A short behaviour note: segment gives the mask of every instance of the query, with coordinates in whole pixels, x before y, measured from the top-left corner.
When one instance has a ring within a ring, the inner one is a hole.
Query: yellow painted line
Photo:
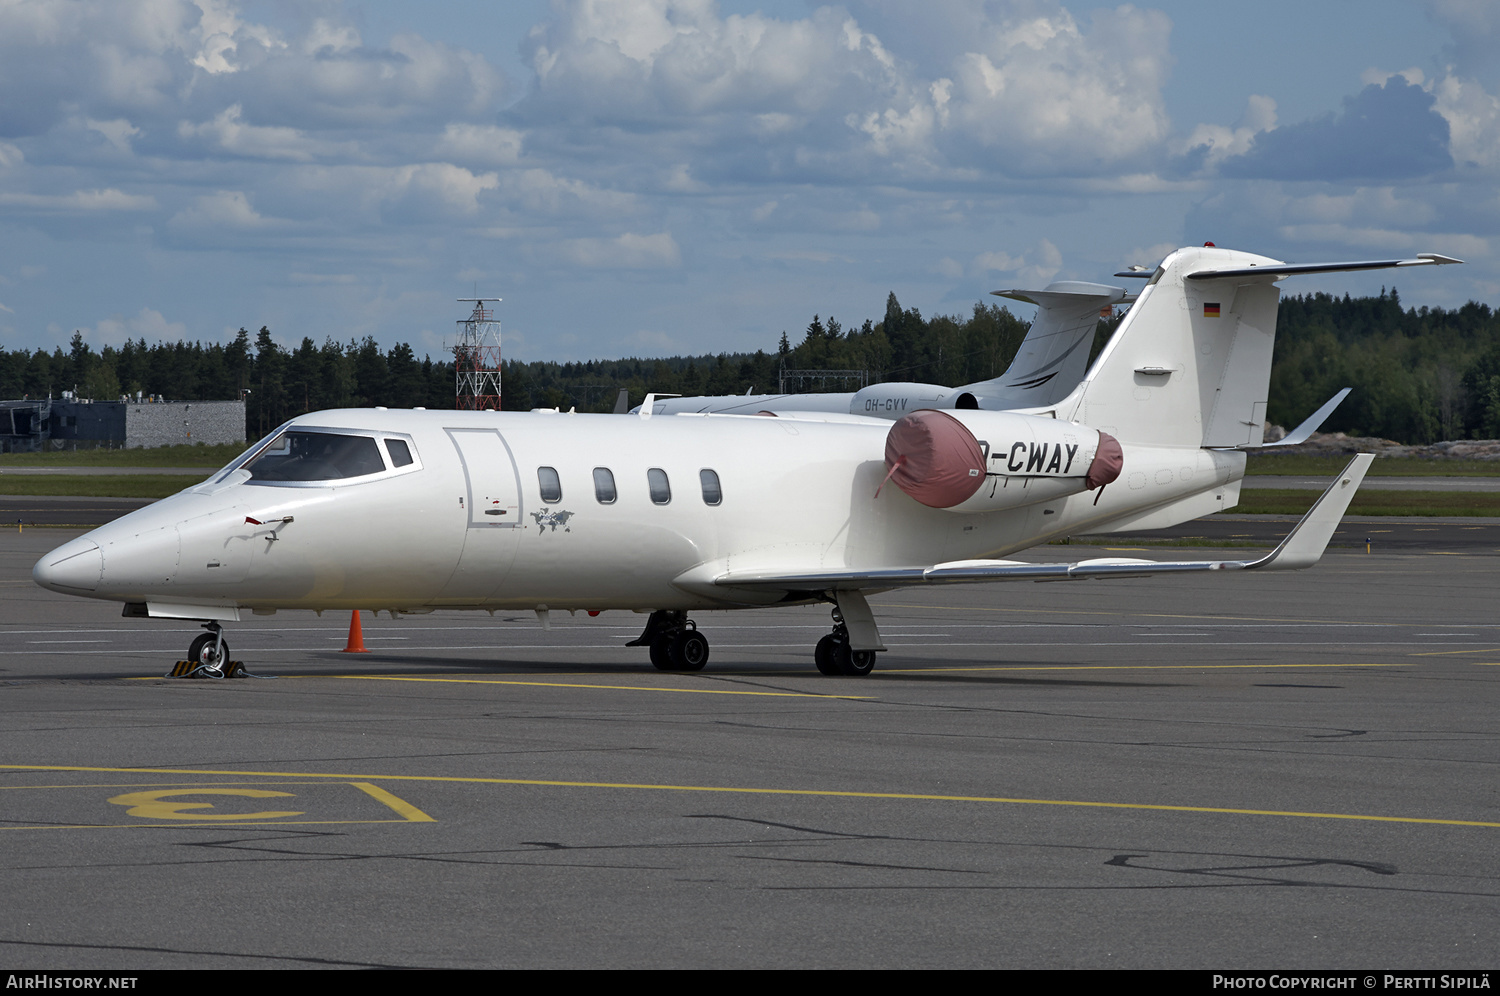
[[[351,680],[399,681],[533,686],[585,689],[624,690],[697,694],[790,697],[807,697],[823,699],[869,699],[873,696],[829,695],[825,694],[704,689],[689,689],[665,687],[599,685],[575,683],[522,681],[493,679],[471,679],[344,675],[335,677]]]
[[[0,764],[0,771],[34,771],[116,772],[130,774],[226,775],[231,777],[322,778],[346,781],[359,780],[502,785],[533,787],[589,788],[645,791],[845,798],[1051,806],[1127,810],[1308,818],[1378,822],[1500,828],[1500,822],[1359,814],[1073,800],[812,789],[769,788],[740,786],[706,786],[447,776],[209,770],[205,769],[125,768],[86,766],[18,765]]]
[[[434,818],[386,790],[368,782],[353,781],[346,783],[360,790],[398,814],[402,819],[326,820],[299,821],[258,817],[253,814],[236,814],[232,816],[203,816],[200,820],[189,822],[138,824],[41,824],[26,826],[0,826],[0,830],[55,829],[106,829],[163,827],[202,827],[228,824],[265,825],[340,825],[386,823],[438,822]],[[199,781],[169,783],[145,782],[84,783],[61,785],[0,785],[0,790],[112,789],[149,787],[178,794],[199,793],[279,795],[284,797],[288,793],[237,793],[225,790],[225,786],[246,785],[264,785],[266,782],[222,781],[207,782]],[[277,781],[276,785],[312,786],[329,784],[322,776],[314,775],[312,781]],[[130,815],[147,815],[132,808]],[[126,797],[116,797],[110,802],[117,802]],[[299,812],[286,815],[304,815]]]
[[[367,782],[353,782],[354,787],[358,788],[404,817],[408,822],[436,822],[436,820],[410,804],[379,787]]]
[[[1408,656],[1434,656],[1449,655],[1472,654],[1484,654],[1500,652],[1500,648],[1484,648],[1482,649],[1460,650],[1437,652],[1428,652],[1412,653]]]
[[[284,820],[241,820],[229,819],[212,823],[198,823],[186,822],[167,824],[162,823],[142,824],[41,824],[29,826],[0,826],[0,831],[89,829],[94,830],[135,829],[181,829],[238,826],[265,826],[269,827],[343,825],[402,824],[418,821],[403,819],[300,821]]]
[[[960,671],[1051,671],[1097,670],[1116,671],[1157,670],[1264,669],[1291,668],[1333,668],[1406,667],[1411,665],[1404,662],[1393,663],[1265,664],[1218,665],[1203,664],[1191,665],[1123,665],[985,666],[941,667],[902,669],[880,669],[872,673],[872,677],[887,674]]]

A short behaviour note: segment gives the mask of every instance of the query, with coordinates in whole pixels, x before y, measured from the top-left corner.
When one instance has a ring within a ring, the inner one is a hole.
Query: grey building
[[[147,448],[179,444],[243,443],[245,439],[245,408],[243,400],[182,402],[148,401],[91,402],[71,400],[0,401],[0,450],[7,452],[102,447]]]

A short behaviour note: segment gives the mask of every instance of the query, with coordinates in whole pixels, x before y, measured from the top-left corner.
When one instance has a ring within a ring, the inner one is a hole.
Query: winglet
[[[1245,569],[1286,570],[1302,569],[1317,564],[1359,487],[1375,455],[1362,452],[1355,457],[1281,543],[1269,556],[1245,565]]]

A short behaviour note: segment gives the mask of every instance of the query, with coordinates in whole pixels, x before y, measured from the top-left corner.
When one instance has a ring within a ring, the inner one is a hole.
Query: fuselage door
[[[465,525],[465,539],[458,566],[439,598],[440,603],[463,604],[481,601],[495,592],[504,580],[514,558],[521,533],[522,504],[519,477],[511,452],[499,432],[491,429],[450,428],[445,430],[457,450],[466,489],[458,512]]]

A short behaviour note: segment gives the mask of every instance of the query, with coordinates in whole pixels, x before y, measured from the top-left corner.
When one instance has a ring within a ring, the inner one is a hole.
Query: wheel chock
[[[231,661],[220,667],[207,664],[200,664],[185,660],[178,660],[164,677],[169,678],[199,678],[203,679],[254,678],[266,677],[251,674],[245,667],[242,661]]]

